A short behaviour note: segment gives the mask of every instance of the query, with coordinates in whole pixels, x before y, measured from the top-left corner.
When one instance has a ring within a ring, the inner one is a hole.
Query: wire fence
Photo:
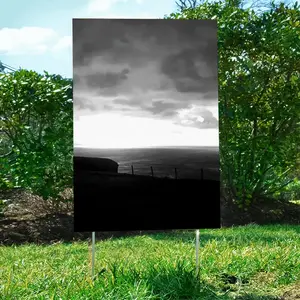
[[[124,174],[139,175],[150,176],[154,178],[162,178],[160,177],[176,179],[191,178],[186,175],[180,176],[183,174],[182,173],[186,174],[186,172],[180,172],[179,168],[175,167],[172,169],[173,173],[171,176],[169,172],[165,174],[164,175],[162,171],[157,172],[156,173],[152,165],[149,168],[149,172],[142,172],[136,171],[133,165],[131,165],[130,170],[127,172],[123,172],[119,174]],[[213,179],[218,179],[219,171],[218,169],[201,168],[197,171],[192,171],[188,173],[193,174],[192,178],[196,178],[202,180],[208,179],[212,179],[213,176],[215,178]]]

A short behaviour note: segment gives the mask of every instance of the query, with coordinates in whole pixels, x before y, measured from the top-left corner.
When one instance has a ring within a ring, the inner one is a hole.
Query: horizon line
[[[78,148],[97,149],[137,149],[156,148],[219,148],[219,145],[189,145],[181,146],[183,145],[177,146],[149,146],[131,147],[100,147],[90,146],[78,145],[74,145],[73,148]]]

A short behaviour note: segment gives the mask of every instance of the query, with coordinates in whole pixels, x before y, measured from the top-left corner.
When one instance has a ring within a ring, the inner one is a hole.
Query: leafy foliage
[[[251,9],[241,8],[241,1],[228,0],[209,3],[200,1],[198,6],[183,9],[179,12],[169,15],[170,19],[217,19],[218,25],[220,144],[222,181],[226,196],[241,207],[246,207],[264,197],[277,197],[287,190],[294,195],[299,195],[299,166],[300,114],[300,8],[297,2],[292,8],[283,4],[273,5],[270,10],[260,14]],[[72,151],[73,147],[72,130],[73,119],[72,106],[72,81],[59,76],[46,73],[42,75],[32,71],[20,70],[13,73],[0,75],[0,188],[24,187],[45,198],[57,197],[64,188],[72,186]]]
[[[220,1],[211,3],[206,2],[194,8],[185,9],[177,13],[171,14],[169,18],[174,19],[217,19],[218,25],[219,88],[220,140],[220,149],[222,180],[226,195],[241,207],[246,207],[262,198],[279,196],[294,178],[291,176],[297,166],[297,156],[299,159],[300,122],[300,8],[297,3],[291,8],[283,4],[273,5],[271,9],[261,14],[257,14],[254,10],[241,8],[230,1]]]
[[[46,72],[42,75],[32,71],[20,70],[13,73],[0,75],[0,79],[1,153],[0,188],[22,187],[29,189],[33,192],[46,198],[57,197],[63,188],[72,186],[73,122],[72,81],[57,75],[50,75]]]

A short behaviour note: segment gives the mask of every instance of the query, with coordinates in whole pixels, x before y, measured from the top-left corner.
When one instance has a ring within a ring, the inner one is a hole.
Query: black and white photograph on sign
[[[121,231],[220,228],[220,182],[219,159],[217,35],[217,22],[213,20],[73,19],[74,141],[74,228],[75,232],[94,231]]]

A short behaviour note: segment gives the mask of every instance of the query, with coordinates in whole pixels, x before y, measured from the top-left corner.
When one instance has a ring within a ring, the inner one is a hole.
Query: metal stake
[[[91,272],[92,280],[94,279],[95,271],[95,232],[92,232],[92,268]]]
[[[200,275],[199,274],[199,248],[200,244],[199,240],[200,232],[198,228],[196,231],[196,241],[195,245],[196,251],[196,276]]]

